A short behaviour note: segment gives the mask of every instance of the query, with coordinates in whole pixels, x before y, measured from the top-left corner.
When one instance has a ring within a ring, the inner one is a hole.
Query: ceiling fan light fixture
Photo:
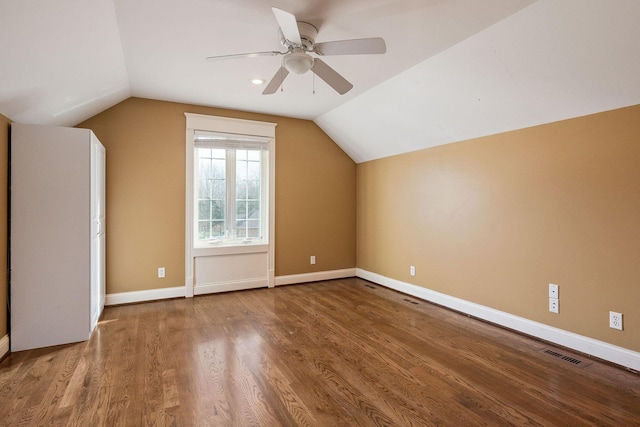
[[[306,53],[302,51],[295,51],[288,54],[283,58],[283,65],[289,72],[297,74],[303,74],[310,70],[313,67],[314,61],[312,57]]]

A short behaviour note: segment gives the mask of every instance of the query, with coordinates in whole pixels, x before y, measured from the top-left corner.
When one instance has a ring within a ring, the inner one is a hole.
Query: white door
[[[94,136],[92,142],[92,195],[91,199],[92,227],[91,282],[91,328],[95,326],[104,307],[105,290],[105,217],[106,185],[106,150]]]

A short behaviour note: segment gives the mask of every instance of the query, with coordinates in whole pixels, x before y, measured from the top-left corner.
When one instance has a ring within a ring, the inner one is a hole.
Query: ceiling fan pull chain
[[[316,92],[315,91],[315,74],[316,73],[312,74],[312,79],[313,91],[314,96]]]

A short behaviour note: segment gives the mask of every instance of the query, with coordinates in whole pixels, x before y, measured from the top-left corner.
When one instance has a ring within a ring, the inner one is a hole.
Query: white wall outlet
[[[558,285],[554,284],[549,284],[549,298],[554,298],[558,299],[559,297],[559,289]]]
[[[165,276],[165,269],[164,267],[160,267],[159,269],[158,267],[158,278],[164,278]]]
[[[549,310],[550,312],[558,314],[559,312],[559,300],[556,298],[549,298]]]
[[[310,264],[312,265],[316,264],[316,257],[314,256],[310,256]]]
[[[610,328],[619,330],[623,330],[623,315],[624,314],[611,311],[609,312]]]
[[[416,273],[415,266],[411,265],[410,268],[410,274],[411,276],[415,276]]]

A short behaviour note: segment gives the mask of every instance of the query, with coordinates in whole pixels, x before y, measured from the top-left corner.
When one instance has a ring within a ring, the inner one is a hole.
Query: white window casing
[[[185,113],[186,119],[186,151],[185,250],[186,254],[185,271],[186,296],[190,297],[194,295],[196,258],[264,253],[268,259],[265,275],[269,287],[275,286],[274,271],[275,181],[275,131],[276,123],[261,122],[189,113]],[[225,149],[227,153],[235,155],[235,150],[261,150],[261,202],[260,216],[261,232],[260,238],[250,239],[211,239],[207,241],[199,241],[196,237],[197,222],[196,195],[197,167],[195,159],[198,148]]]

